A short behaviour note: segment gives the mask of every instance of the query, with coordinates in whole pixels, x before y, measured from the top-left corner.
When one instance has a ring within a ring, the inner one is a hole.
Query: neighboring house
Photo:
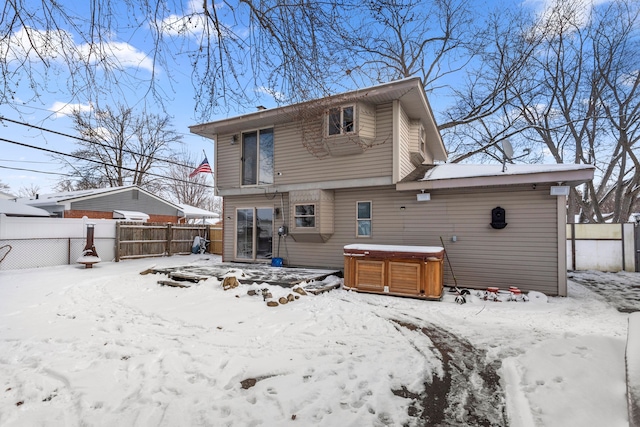
[[[446,161],[447,155],[420,80],[412,78],[295,105],[259,111],[241,116],[193,126],[191,132],[215,140],[216,191],[224,200],[224,239],[223,260],[243,262],[269,261],[272,256],[283,257],[288,265],[341,268],[344,264],[343,246],[356,243],[396,245],[440,246],[442,237],[459,286],[474,288],[518,286],[523,290],[536,290],[552,295],[566,295],[566,187],[592,180],[594,168],[588,165],[508,165],[503,173],[502,165],[437,164]],[[450,269],[445,263],[445,284],[455,284]],[[286,235],[279,238],[278,229]]]
[[[220,223],[220,216],[218,213],[195,207],[190,205],[182,204],[177,204],[180,208],[180,215],[179,222],[187,223],[192,224],[199,224],[214,225]]]
[[[50,217],[51,215],[45,210],[34,207],[21,203],[11,200],[0,198],[0,214],[3,214],[7,216],[18,217]]]
[[[43,209],[49,212],[52,216],[68,218],[81,218],[85,216],[89,218],[119,219],[136,221],[165,222],[177,223],[180,216],[180,207],[157,196],[135,185],[130,186],[114,187],[73,191],[50,194],[36,195],[35,197],[18,199],[18,202]]]
[[[17,196],[1,191],[0,192],[0,200],[5,199],[5,200],[10,199],[15,199],[16,197]]]

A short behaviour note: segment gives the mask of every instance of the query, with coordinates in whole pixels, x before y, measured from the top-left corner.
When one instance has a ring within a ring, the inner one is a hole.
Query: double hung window
[[[357,202],[356,217],[357,226],[356,229],[357,237],[371,237],[372,223],[372,202],[368,201],[361,202]]]
[[[307,204],[303,205],[295,205],[295,226],[298,228],[313,228],[316,226],[315,205],[313,204]]]

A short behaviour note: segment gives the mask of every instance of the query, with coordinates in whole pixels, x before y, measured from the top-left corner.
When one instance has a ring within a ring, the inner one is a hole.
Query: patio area
[[[140,274],[165,274],[172,280],[180,282],[191,282],[195,283],[213,277],[221,280],[229,276],[235,276],[241,284],[264,283],[285,287],[291,287],[303,283],[306,290],[314,290],[314,283],[318,283],[318,287],[327,285],[321,281],[330,276],[343,277],[340,270],[285,267],[273,267],[267,264],[251,263],[214,263],[209,265],[198,265],[188,264],[183,266],[150,268]]]

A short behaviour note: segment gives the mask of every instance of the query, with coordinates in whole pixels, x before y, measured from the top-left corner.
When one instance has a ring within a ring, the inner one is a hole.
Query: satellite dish
[[[505,139],[502,143],[503,151],[502,172],[504,173],[506,170],[506,166],[507,160],[511,160],[513,157],[513,148],[509,140]]]
[[[503,150],[505,158],[511,160],[513,157],[513,149],[512,145],[509,140],[504,140],[502,143]]]

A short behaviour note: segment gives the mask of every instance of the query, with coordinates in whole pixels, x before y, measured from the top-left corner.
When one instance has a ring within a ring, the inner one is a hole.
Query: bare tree
[[[624,222],[629,218],[640,198],[640,163],[638,157],[640,134],[640,63],[637,57],[640,50],[640,29],[640,6],[618,2],[610,5],[605,9],[594,24],[595,30],[594,44],[595,71],[601,85],[596,93],[599,106],[603,114],[602,125],[610,142],[608,150],[597,152],[593,161],[600,161],[603,167],[603,177],[591,195],[598,200],[598,205],[602,204],[608,199],[612,200],[613,206],[609,211],[613,222]]]
[[[176,164],[171,164],[168,169],[167,176],[163,191],[169,199],[179,203],[207,209],[213,196],[213,188],[211,174],[200,173],[191,178],[187,178],[199,163],[197,157],[187,152],[183,152],[176,157],[182,165]]]
[[[542,143],[546,151],[558,163],[594,164],[598,169],[596,180],[587,184],[581,193],[574,189],[569,200],[569,217],[571,222],[575,214],[582,213],[582,221],[625,221],[638,195],[638,160],[633,148],[639,142],[640,107],[638,64],[631,61],[640,46],[637,41],[640,8],[630,2],[615,2],[604,8],[592,8],[586,16],[580,2],[558,2],[538,24],[535,32],[541,36],[542,42],[534,61],[530,62],[529,76],[517,90],[514,105],[524,122],[525,136]],[[602,211],[608,199],[613,199],[612,210]]]
[[[19,189],[18,192],[19,197],[27,198],[34,197],[39,194],[40,190],[39,186],[32,183],[28,186],[24,186]]]
[[[534,13],[521,6],[476,14],[470,0],[437,0],[429,3],[416,0],[330,0],[323,2],[296,2],[288,0],[241,0],[218,3],[147,0],[96,0],[83,4],[54,2],[34,11],[25,0],[10,0],[0,14],[0,102],[14,105],[16,90],[30,90],[33,97],[56,90],[56,76],[73,101],[92,102],[97,111],[108,110],[97,104],[106,98],[123,98],[143,83],[148,89],[144,100],[162,105],[171,96],[156,84],[161,71],[176,82],[183,67],[175,67],[174,57],[189,61],[197,111],[206,119],[218,108],[250,105],[258,91],[266,91],[283,104],[320,97],[337,91],[415,75],[422,77],[431,99],[447,99],[447,106],[438,119],[452,161],[494,161],[501,158],[500,141],[508,138],[517,146],[532,149],[526,161],[549,159],[559,163],[590,163],[598,168],[597,181],[570,197],[570,218],[580,210],[585,220],[622,220],[638,199],[638,77],[639,2],[627,0],[590,4],[577,0],[546,2],[543,13]],[[136,147],[145,157],[131,163],[124,151],[113,150],[104,160],[121,171],[83,168],[79,175],[88,183],[144,182],[145,161],[156,155]],[[152,43],[142,48],[113,38],[122,32],[151,34]],[[309,138],[304,141],[314,155],[322,156]],[[614,207],[611,213],[600,209],[608,203]]]
[[[605,5],[584,8],[584,1],[557,1],[543,13],[527,19],[508,19],[509,25],[496,32],[494,40],[506,42],[494,44],[495,64],[501,63],[503,58],[515,65],[513,59],[520,63],[517,68],[508,68],[509,84],[505,86],[503,94],[494,98],[499,107],[489,114],[444,130],[444,134],[456,161],[472,158],[476,161],[494,161],[502,157],[499,142],[508,137],[516,147],[530,149],[532,154],[526,157],[527,162],[551,161],[559,163],[596,165],[596,178],[581,189],[573,189],[569,199],[569,222],[579,213],[583,221],[625,221],[638,199],[639,186],[637,153],[640,119],[640,85],[639,64],[637,60],[640,6],[636,3],[622,0]],[[457,101],[471,106],[478,91],[470,85],[465,92],[459,91]],[[489,81],[498,81],[502,71],[495,67],[485,67]]]
[[[1,180],[0,183],[0,191],[7,192],[11,191],[9,185],[4,183]]]
[[[329,54],[328,48],[335,39],[327,35],[327,24],[340,16],[340,2],[293,2],[241,0],[219,3],[208,0],[197,2],[146,0],[124,0],[120,2],[98,0],[82,3],[48,2],[45,7],[35,8],[25,0],[10,0],[0,10],[0,72],[2,76],[0,102],[11,104],[15,101],[16,89],[30,90],[33,99],[59,88],[70,93],[69,103],[90,100],[96,105],[103,99],[130,95],[139,85],[146,85],[151,101],[162,106],[172,98],[166,87],[157,86],[157,75],[167,75],[174,83],[182,79],[185,61],[192,66],[192,81],[196,94],[196,107],[205,118],[224,101],[225,106],[235,103],[249,103],[256,97],[255,88],[265,87],[268,91],[291,94],[290,99],[313,97],[327,92],[335,57]],[[116,39],[117,35],[129,36],[138,33],[150,34],[151,45],[138,45]]]
[[[143,112],[138,115],[130,108],[120,105],[114,110],[110,108],[87,112],[75,111],[72,117],[76,129],[83,138],[76,143],[81,147],[71,154],[77,158],[86,160],[65,161],[68,168],[81,178],[74,183],[74,188],[111,187],[134,184],[153,190],[157,180],[150,172],[165,157],[170,156],[172,144],[181,142],[181,136],[171,129],[169,118]]]

